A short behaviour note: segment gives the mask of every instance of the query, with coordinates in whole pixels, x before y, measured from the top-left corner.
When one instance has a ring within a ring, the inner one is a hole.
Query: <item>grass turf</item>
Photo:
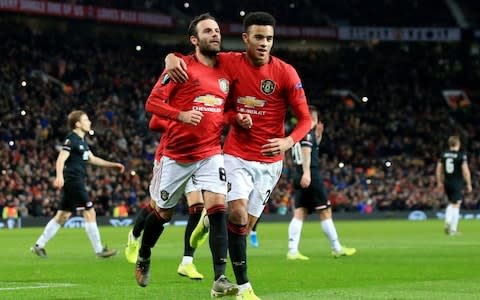
[[[259,248],[248,248],[248,265],[249,277],[257,295],[264,300],[305,299],[480,299],[480,220],[462,220],[460,224],[463,235],[454,237],[444,235],[442,222],[435,220],[414,222],[389,220],[385,221],[337,221],[336,225],[342,244],[357,248],[357,255],[332,259],[328,243],[322,232],[318,221],[305,222],[300,248],[301,253],[310,257],[310,261],[286,261],[288,223],[259,223],[258,230]],[[134,265],[126,263],[123,252],[129,228],[101,227],[103,242],[121,251],[118,256],[108,259],[96,258],[83,229],[61,229],[57,235],[46,247],[49,258],[42,259],[30,253],[29,249],[41,233],[42,228],[34,228],[0,231],[1,250],[0,257],[0,299],[210,299],[209,293],[212,283],[211,256],[207,245],[202,246],[196,253],[195,262],[199,271],[205,275],[205,280],[195,281],[177,275],[176,270],[183,254],[183,237],[184,227],[168,227],[153,250],[150,285],[144,289],[136,285],[134,275]],[[231,265],[227,266],[227,276],[234,281]]]

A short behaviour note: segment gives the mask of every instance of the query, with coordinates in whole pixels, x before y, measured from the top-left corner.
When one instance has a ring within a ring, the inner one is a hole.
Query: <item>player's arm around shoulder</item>
[[[113,168],[119,169],[117,170],[121,173],[123,173],[125,169],[125,168],[123,164],[117,162],[113,162],[105,160],[96,156],[90,151],[89,154],[89,158],[88,162],[91,164],[102,167]]]
[[[184,56],[178,53],[169,53],[165,58],[165,70],[169,77],[176,83],[185,83],[188,79],[187,68],[187,64],[185,61]]]

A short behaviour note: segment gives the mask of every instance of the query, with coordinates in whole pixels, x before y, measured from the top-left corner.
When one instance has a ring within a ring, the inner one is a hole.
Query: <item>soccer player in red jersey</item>
[[[125,249],[125,255],[128,262],[132,263],[136,263],[138,256],[138,252],[140,244],[140,240],[139,239],[144,228],[145,222],[146,217],[152,212],[155,206],[155,203],[151,197],[149,203],[139,211],[136,217],[133,229],[129,232],[128,236],[127,245]],[[153,115],[149,123],[149,130],[156,131],[162,133],[160,140],[155,153],[154,164],[155,165],[159,162],[163,152],[164,146],[165,136],[165,132],[168,127],[170,120],[158,117]]]
[[[195,248],[190,246],[190,238],[193,230],[199,221],[204,207],[203,199],[200,191],[196,190],[191,179],[189,179],[185,191],[185,196],[189,209],[189,216],[184,237],[184,255],[180,264],[177,270],[178,274],[193,279],[204,279],[203,275],[197,271],[196,267],[193,263],[193,259]],[[150,198],[150,202],[138,212],[133,229],[129,232],[128,237],[127,245],[125,249],[125,255],[128,262],[132,263],[136,263],[138,256],[138,252],[140,244],[140,237],[144,227],[146,217],[151,213],[155,206],[155,202]],[[171,120],[166,119],[153,115],[149,123],[149,129],[153,131],[161,132],[162,134],[155,153],[154,165],[158,164],[162,156],[165,145],[165,133]]]
[[[136,267],[136,281],[141,286],[147,286],[149,279],[151,249],[155,244],[163,230],[163,225],[170,220],[180,197],[183,193],[188,180],[192,177],[195,186],[202,191],[210,225],[210,247],[212,254],[215,275],[211,295],[216,296],[235,295],[238,291],[237,285],[230,283],[224,275],[227,257],[227,235],[225,198],[227,191],[227,183],[221,147],[221,138],[225,104],[232,80],[229,75],[220,68],[215,56],[220,50],[221,35],[217,22],[207,13],[194,19],[189,28],[190,41],[195,47],[195,53],[185,58],[189,71],[189,80],[181,85],[169,80],[168,74],[164,72],[150,94],[146,104],[146,110],[160,117],[178,121],[170,124],[167,131],[164,151],[160,162],[154,169],[150,193],[156,204],[155,210],[147,217]]]
[[[246,236],[261,214],[281,174],[284,153],[309,132],[311,124],[307,102],[300,78],[293,67],[270,54],[273,44],[275,20],[270,14],[263,12],[248,13],[244,20],[244,31],[242,38],[246,46],[246,53],[221,53],[217,59],[221,63],[228,61],[227,67],[232,66],[229,71],[234,81],[230,92],[235,112],[249,114],[253,122],[252,128],[243,128],[233,122],[224,144],[224,155],[228,181],[231,187],[227,197],[229,209],[228,232],[229,251],[234,271],[240,290],[236,299],[259,299],[253,291],[247,275]],[[173,55],[168,55],[166,68],[173,80],[180,82],[189,77],[184,63]],[[285,115],[289,106],[299,121],[289,136],[285,137],[284,132]]]

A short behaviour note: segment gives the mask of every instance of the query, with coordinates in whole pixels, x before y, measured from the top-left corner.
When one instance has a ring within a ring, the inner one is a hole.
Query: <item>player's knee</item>
[[[58,212],[56,216],[55,217],[56,222],[61,225],[65,224],[65,223],[68,219],[70,217],[70,213],[64,212]]]
[[[190,215],[199,214],[201,214],[204,207],[204,204],[202,203],[196,203],[194,204],[189,206],[188,210]]]
[[[157,207],[156,208],[154,211],[155,216],[159,219],[162,219],[168,222],[172,219],[174,210],[172,209],[164,209]]]
[[[96,221],[96,215],[95,211],[92,206],[91,208],[84,209],[83,215],[86,222],[92,222]]]
[[[319,211],[320,218],[322,221],[324,220],[332,218],[332,214],[331,209],[330,207],[325,207],[327,208],[321,209]]]
[[[148,205],[147,208],[149,211],[153,211],[156,206],[156,203],[151,197]]]
[[[229,222],[227,227],[229,231],[234,233],[238,235],[246,236],[247,235],[249,231],[249,227],[247,225],[237,224],[230,222]]]
[[[247,224],[248,220],[248,215],[246,209],[245,209],[241,207],[230,207],[229,210],[229,220],[231,223],[238,224]]]

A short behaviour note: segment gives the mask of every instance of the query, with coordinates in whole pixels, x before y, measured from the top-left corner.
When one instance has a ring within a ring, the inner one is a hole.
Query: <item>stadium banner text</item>
[[[322,39],[329,40],[337,40],[337,29],[332,27],[312,27],[290,26],[276,26],[275,31],[275,35],[278,36],[288,38]],[[222,34],[241,34],[243,31],[243,24],[231,23],[229,24],[223,24],[219,27],[221,27]]]
[[[109,22],[134,25],[141,25],[159,27],[165,27],[169,28],[173,27],[173,17],[159,13],[149,13],[137,11],[105,8],[87,5],[78,5],[67,3],[52,2],[48,1],[24,0],[0,0],[0,11],[7,11],[19,13],[32,14],[60,17],[83,19],[91,19],[102,22]]]
[[[431,42],[455,42],[461,40],[461,31],[459,28],[447,27],[397,27],[384,27],[346,26],[342,26],[338,28],[338,40],[367,40],[390,41]]]

